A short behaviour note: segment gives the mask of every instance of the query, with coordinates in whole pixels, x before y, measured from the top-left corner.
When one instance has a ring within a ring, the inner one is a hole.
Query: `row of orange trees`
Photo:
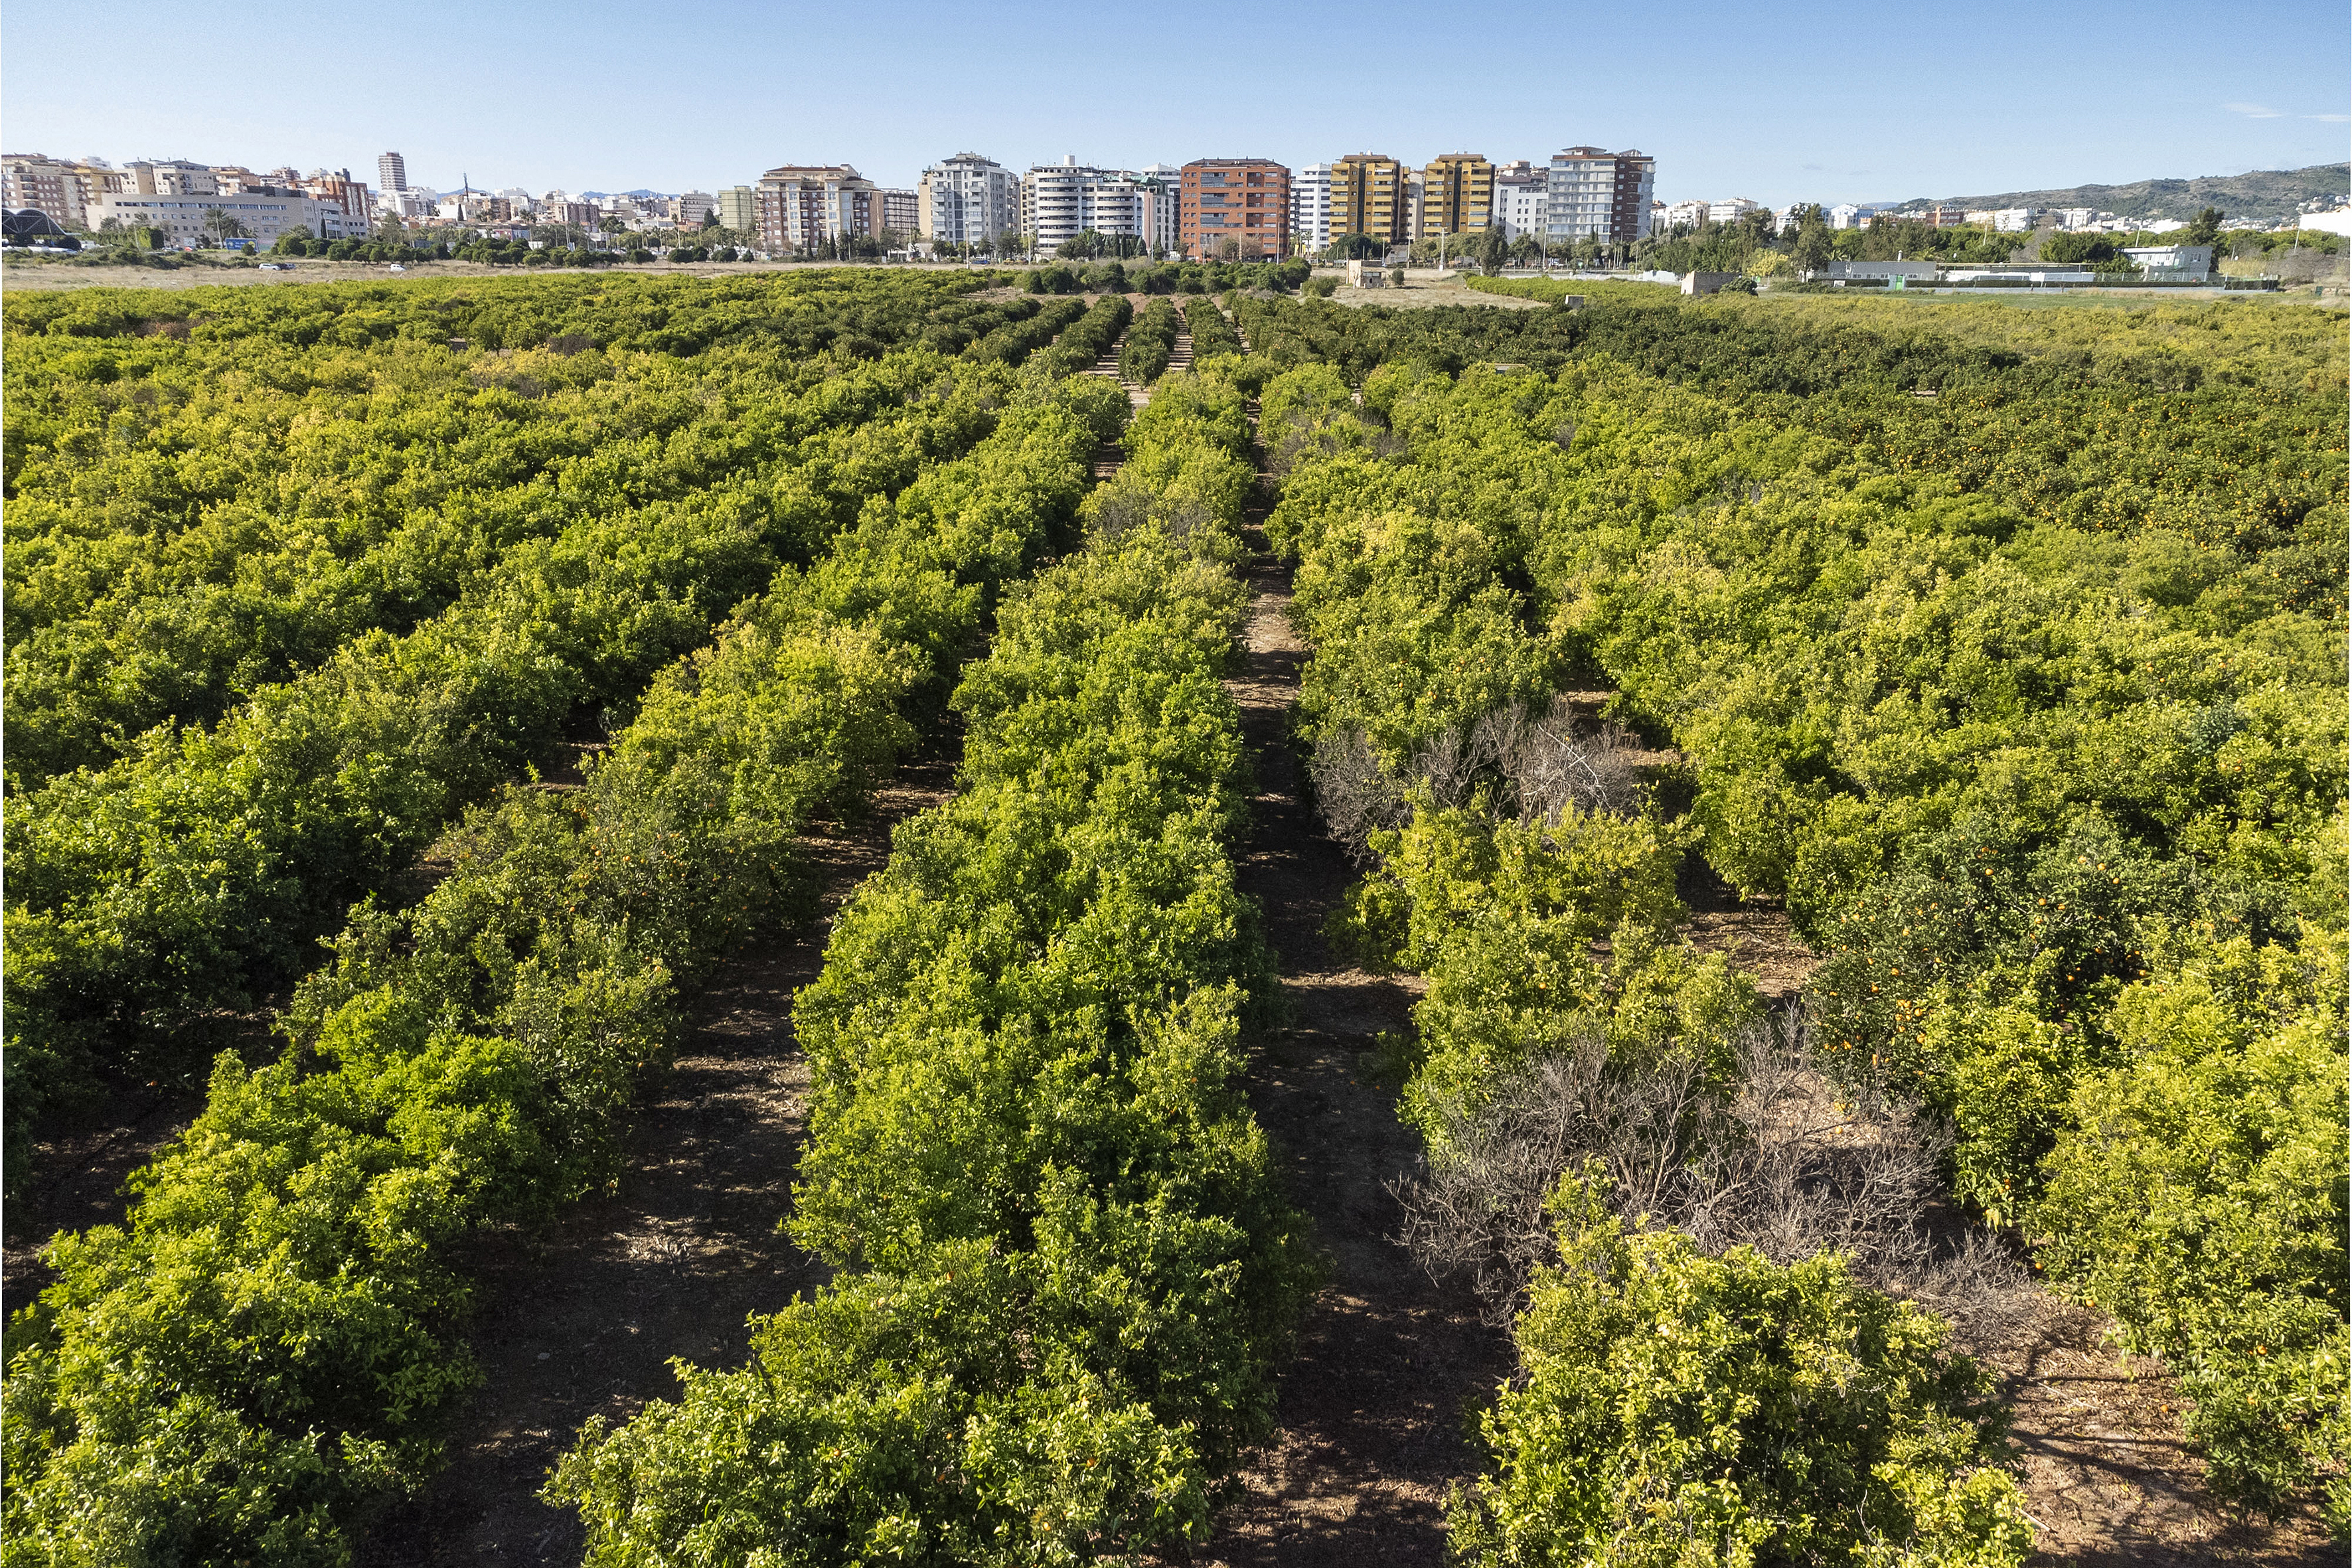
[[[438,322],[508,337],[523,322],[612,330],[646,290],[621,285],[618,301],[554,279],[489,287],[507,314],[446,288],[398,297],[370,322],[365,289],[244,291],[123,331],[118,304],[64,313],[12,300],[10,376],[32,379],[31,412],[11,441],[11,547],[30,559],[25,596],[10,595],[7,1047],[13,1149],[47,1100],[87,1092],[110,1073],[172,1074],[203,1060],[207,1030],[304,971],[352,899],[383,888],[471,801],[628,719],[655,670],[694,647],[782,564],[812,562],[875,505],[988,435],[1028,347],[1029,302],[1003,323],[927,284],[887,313],[863,292],[778,289],[758,300],[785,321],[713,336],[685,322],[698,306],[722,319],[740,302],[651,290],[660,321],[611,344],[565,331],[529,350],[453,352]],[[950,315],[955,333],[988,327],[963,359],[910,347],[871,361],[837,352],[803,363],[788,347],[826,310],[918,340]]]
[[[1951,1190],[2029,1249],[2054,1287],[2110,1313],[2124,1343],[2169,1360],[2194,1405],[2189,1425],[2221,1495],[2271,1510],[2316,1502],[2342,1530],[2346,1507],[2343,574],[2305,555],[2345,515],[2342,461],[2302,478],[2294,507],[2221,527],[2234,509],[2278,504],[2261,479],[2168,470],[2185,504],[2085,516],[2000,479],[2001,465],[1891,441],[1921,416],[1856,394],[1820,408],[1570,354],[1551,374],[1399,363],[1367,375],[1360,408],[1337,368],[1298,368],[1266,387],[1266,442],[1293,470],[1270,531],[1300,557],[1298,603],[1318,646],[1305,695],[1311,735],[1360,735],[1405,803],[1344,923],[1369,955],[1427,971],[1406,1110],[1430,1130],[1534,1059],[1596,1037],[1626,1062],[1684,1050],[1722,1075],[1754,1001],[1737,973],[1676,942],[1675,878],[1686,846],[1748,895],[1783,900],[1823,960],[1801,1011],[1816,1068],[1853,1095],[1894,1095],[1949,1125]],[[1556,689],[1611,686],[1611,713],[1671,750],[1648,811],[1523,824],[1411,793],[1410,782],[1489,714],[1542,710]],[[1568,1358],[1550,1400],[1505,1402],[1497,1465],[1463,1536],[1508,1558],[1582,1503],[1539,1487],[1548,1440],[1585,1394]],[[1983,425],[1935,418],[2008,448],[2081,406],[2058,369],[2024,355],[1979,357]],[[2220,450],[2237,408],[2341,449],[2341,414],[2267,394],[2179,402],[2171,417],[2212,426],[2155,437],[2178,451]],[[1561,1251],[1631,1281],[1682,1267],[1626,1246],[1567,1194]],[[1533,1365],[1626,1307],[1553,1295],[1522,1324]],[[2077,462],[2121,470],[2142,459],[2137,418],[2076,425]],[[1287,328],[1304,359],[1322,327],[1309,307],[1243,302],[1262,347]],[[1918,332],[1885,352],[1924,363],[1938,346]],[[1737,331],[1769,350],[1770,317],[1750,313]],[[1443,342],[1442,323],[1388,324],[1417,342]],[[1860,445],[1822,439],[1832,422],[1877,432]]]
[[[470,1284],[451,1248],[469,1230],[533,1221],[612,1175],[625,1108],[676,1038],[680,987],[802,904],[799,847],[821,821],[851,810],[939,713],[950,676],[980,642],[1003,589],[1066,542],[1099,443],[1116,438],[1127,409],[1116,388],[1074,381],[1007,395],[975,447],[865,501],[805,566],[786,563],[733,611],[707,647],[661,668],[576,788],[509,784],[467,812],[435,849],[447,874],[410,910],[362,903],[280,1019],[285,1052],[260,1067],[224,1054],[196,1123],[135,1181],[130,1221],[53,1243],[56,1280],[8,1336],[7,1550],[57,1561],[336,1562],[370,1504],[435,1468],[447,1414],[476,1379],[463,1340]]]
[[[954,701],[969,726],[958,798],[900,828],[890,861],[836,921],[821,978],[795,1003],[795,1026],[815,1076],[791,1231],[840,1272],[824,1289],[755,1322],[750,1363],[738,1372],[683,1367],[684,1392],[614,1429],[594,1422],[549,1489],[587,1519],[590,1561],[1062,1562],[1197,1545],[1242,1450],[1271,1427],[1276,1361],[1307,1278],[1300,1219],[1287,1209],[1240,1089],[1242,1026],[1265,1005],[1269,965],[1230,858],[1248,809],[1238,716],[1222,684],[1245,591],[1227,567],[1252,471],[1242,395],[1230,384],[1172,374],[1128,431],[1128,465],[1088,502],[1087,545],[1014,595]]]

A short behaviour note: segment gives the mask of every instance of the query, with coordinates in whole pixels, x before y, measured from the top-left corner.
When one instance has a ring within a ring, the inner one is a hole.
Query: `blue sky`
[[[1892,199],[2302,166],[2347,157],[2352,18],[2342,0],[2161,0],[1923,6],[1565,4],[1275,5],[1229,2],[1158,8],[1022,4],[984,8],[877,0],[853,5],[414,3],[329,6],[257,0],[194,10],[153,0],[19,0],[8,8],[0,58],[0,138],[8,152],[350,167],[373,184],[376,153],[400,149],[415,184],[711,190],[783,162],[849,162],[885,184],[910,184],[926,162],[970,149],[1018,167],[1063,156],[1126,166],[1242,153],[1299,164],[1370,150],[1418,163],[1444,151],[1536,158],[1580,142],[1656,155],[1661,197],[1747,195],[1764,202]]]

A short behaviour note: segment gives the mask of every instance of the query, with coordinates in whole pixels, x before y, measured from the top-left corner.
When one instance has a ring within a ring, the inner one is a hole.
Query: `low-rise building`
[[[2214,246],[2176,245],[2158,247],[2126,247],[2121,254],[2151,279],[2172,281],[2206,279],[2213,273]]]
[[[1832,260],[1822,274],[1830,279],[1885,281],[1894,279],[1934,281],[1939,268],[1935,261],[1885,261]]]
[[[240,192],[228,195],[170,195],[132,191],[109,193],[89,204],[89,226],[93,230],[152,228],[161,230],[171,247],[190,247],[212,244],[231,234],[267,247],[289,231],[330,240],[367,238],[371,226],[364,214],[355,218],[338,203],[320,201],[299,192]]]
[[[1667,205],[1664,210],[1664,222],[1668,229],[1694,229],[1707,219],[1710,204],[1703,200],[1685,200]]]
[[[2041,210],[2029,207],[2013,207],[1995,210],[1991,215],[1991,226],[1998,232],[2030,233],[2034,229],[2042,216]]]
[[[1839,204],[1826,209],[1825,216],[1829,226],[1833,229],[1852,229],[1860,226],[1864,216],[1864,209],[1853,204]]]
[[[1707,205],[1707,219],[1717,226],[1738,223],[1750,213],[1762,210],[1759,204],[1748,198],[1736,197],[1711,201]]]

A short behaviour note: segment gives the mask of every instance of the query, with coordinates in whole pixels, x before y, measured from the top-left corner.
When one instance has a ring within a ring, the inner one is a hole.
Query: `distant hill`
[[[1948,203],[1969,208],[2032,207],[2088,207],[2126,216],[2192,220],[2203,206],[2220,207],[2230,217],[2274,224],[2289,219],[2303,202],[2324,195],[2342,196],[2352,190],[2352,164],[2337,163],[2286,171],[2259,171],[2229,176],[2206,176],[2189,179],[2154,179],[2121,185],[2085,184],[2067,189],[2048,189],[1939,198]],[[1914,198],[1923,203],[1937,198]]]

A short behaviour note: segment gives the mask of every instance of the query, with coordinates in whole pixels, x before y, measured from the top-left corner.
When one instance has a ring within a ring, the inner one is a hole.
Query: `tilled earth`
[[[591,1415],[624,1422],[648,1400],[674,1396],[673,1357],[713,1367],[740,1366],[748,1356],[746,1321],[823,1283],[824,1270],[782,1235],[803,1131],[806,1063],[794,1047],[788,1010],[794,992],[817,975],[825,933],[821,922],[782,933],[732,962],[698,998],[694,1033],[635,1125],[626,1172],[611,1192],[574,1206],[546,1234],[487,1237],[472,1263],[481,1280],[471,1345],[486,1380],[453,1436],[451,1465],[417,1497],[384,1515],[359,1556],[363,1568],[489,1563],[578,1563],[585,1542],[577,1513],[538,1501],[538,1489]],[[890,825],[948,796],[952,766],[938,762],[906,769],[860,828],[817,845],[823,908],[827,915],[887,857]]]

